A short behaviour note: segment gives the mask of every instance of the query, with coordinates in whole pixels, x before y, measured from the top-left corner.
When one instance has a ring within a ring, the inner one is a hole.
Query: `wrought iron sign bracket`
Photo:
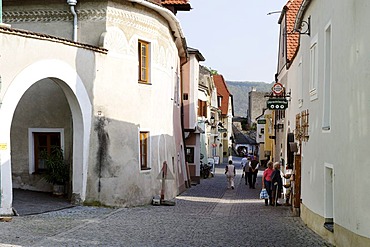
[[[310,36],[311,32],[310,27],[311,29],[311,17],[308,17],[307,21],[302,21],[300,29],[295,29],[294,31],[299,33],[300,34],[304,34]]]

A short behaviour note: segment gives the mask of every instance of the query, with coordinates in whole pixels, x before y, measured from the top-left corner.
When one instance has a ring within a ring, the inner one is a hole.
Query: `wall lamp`
[[[307,21],[303,21],[302,20],[300,29],[294,29],[294,31],[299,33],[301,34],[305,34],[309,36],[310,36],[310,26],[311,22],[310,24],[311,17],[308,17]]]
[[[213,125],[215,123],[215,119],[214,116],[211,116],[210,120],[210,124]]]

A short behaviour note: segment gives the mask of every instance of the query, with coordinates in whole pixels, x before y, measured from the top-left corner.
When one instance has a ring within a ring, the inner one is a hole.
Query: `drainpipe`
[[[77,28],[78,30],[77,22],[78,18],[77,20],[77,14],[75,10],[75,7],[77,3],[77,0],[67,0],[68,5],[69,4],[71,12],[74,18],[73,21],[73,41],[76,42],[77,42]]]
[[[2,0],[0,0],[0,23],[2,23]]]

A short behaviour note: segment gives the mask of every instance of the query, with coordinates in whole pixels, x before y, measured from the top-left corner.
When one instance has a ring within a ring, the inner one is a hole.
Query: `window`
[[[318,79],[318,54],[317,41],[315,41],[312,45],[310,49],[310,97],[311,100],[317,99],[317,95]]]
[[[331,107],[331,75],[331,42],[332,44],[331,37],[331,27],[330,25],[326,28],[325,33],[325,53],[324,64],[325,68],[324,81],[324,90],[323,95],[324,93],[323,102],[323,118],[322,129],[325,130],[330,130]]]
[[[150,169],[148,165],[148,154],[149,136],[149,132],[140,132],[140,162],[141,170],[145,170]]]
[[[175,83],[176,81],[175,88],[174,103],[175,104],[178,106],[180,106],[180,97],[179,93],[180,85],[180,79],[179,74],[177,71],[175,74]]]
[[[50,155],[52,147],[61,147],[61,140],[60,133],[56,132],[35,132],[33,133],[34,139],[34,155],[35,173],[41,173],[45,171],[46,169],[45,162],[42,158],[43,153],[46,153]]]
[[[190,163],[194,163],[194,147],[186,147],[186,162]]]
[[[206,119],[207,115],[207,102],[205,101],[198,100],[198,116],[204,116]]]
[[[139,40],[138,43],[138,51],[139,69],[138,67],[139,74],[138,76],[139,82],[144,83],[149,83],[149,44],[150,43]]]
[[[189,98],[188,93],[184,93],[183,96],[183,100],[188,100]]]
[[[218,101],[218,107],[221,107],[222,103],[222,101],[223,97],[221,96],[219,96],[217,97]]]
[[[46,152],[50,153],[52,146],[57,146],[64,150],[64,128],[28,128],[28,147],[29,161],[28,159],[29,167],[29,174],[42,173],[45,169],[44,161],[41,158],[41,152],[45,151]]]
[[[298,107],[300,107],[300,109],[303,105],[303,74],[302,63],[302,59],[300,59],[298,66],[298,71],[297,75],[298,79],[297,78],[298,84]]]

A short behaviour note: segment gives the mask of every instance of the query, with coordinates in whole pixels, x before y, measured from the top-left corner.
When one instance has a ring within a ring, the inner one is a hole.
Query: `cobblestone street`
[[[0,222],[0,246],[285,246],[303,246],[331,246],[306,227],[299,217],[292,217],[289,207],[283,206],[279,207],[265,206],[264,201],[259,199],[262,172],[260,170],[256,189],[249,189],[241,177],[240,163],[238,159],[235,163],[238,169],[235,184],[235,190],[228,190],[227,188],[223,165],[218,166],[214,178],[202,179],[199,185],[193,186],[181,195],[177,197],[175,206],[151,206],[115,209],[78,206],[57,211],[34,215],[14,217],[12,222]]]

